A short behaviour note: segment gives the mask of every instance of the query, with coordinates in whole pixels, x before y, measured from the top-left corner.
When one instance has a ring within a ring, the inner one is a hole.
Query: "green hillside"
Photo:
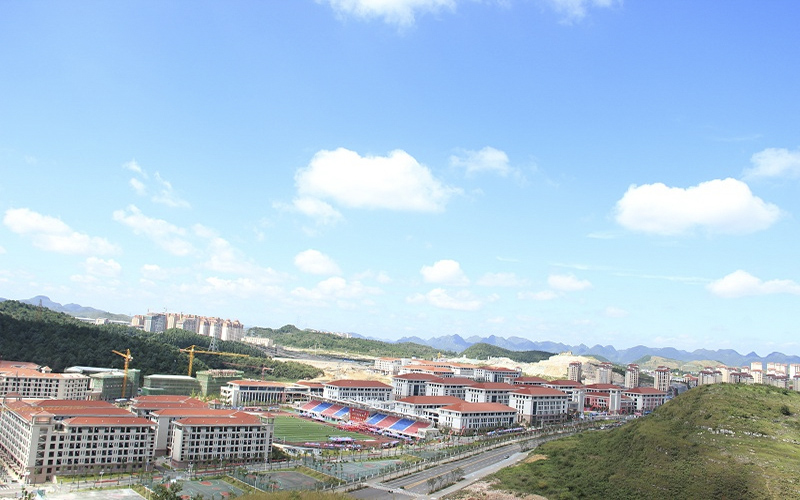
[[[487,360],[491,357],[504,357],[518,362],[531,363],[535,363],[550,358],[553,354],[548,352],[532,350],[533,351],[514,351],[486,343],[478,343],[471,346],[461,353],[461,355],[471,359]]]
[[[445,355],[455,355],[455,353],[447,351],[441,351],[429,346],[409,342],[395,343],[359,338],[346,338],[329,333],[305,330],[301,330],[292,325],[287,325],[278,329],[253,327],[248,330],[248,335],[270,338],[278,345],[286,347],[301,349],[318,349],[324,351],[339,353],[344,353],[369,357],[412,357],[432,359],[437,356],[440,352]]]
[[[134,359],[129,367],[141,370],[142,375],[159,374],[177,374],[184,375],[188,373],[188,356],[178,350],[193,345],[206,349],[211,341],[208,337],[181,330],[172,330],[162,333],[148,333],[124,326],[112,325],[98,326],[81,322],[68,315],[14,301],[0,302],[0,360],[27,361],[50,367],[57,373],[70,366],[123,367],[123,358],[112,353],[112,349],[122,352],[129,348]],[[210,368],[235,368],[244,370],[247,375],[261,377],[262,367],[270,368],[269,376],[276,378],[291,380],[317,377],[321,371],[308,365],[293,362],[283,363],[264,357],[260,350],[239,342],[221,342],[220,351],[245,354],[250,357],[232,357],[196,354],[193,372]]]
[[[543,495],[548,498],[662,499],[669,498],[727,499],[800,498],[800,485],[796,479],[800,473],[800,393],[761,385],[756,386],[716,384],[690,390],[658,409],[651,415],[609,431],[587,432],[541,446],[534,452],[547,458],[503,470],[495,475],[499,489]]]

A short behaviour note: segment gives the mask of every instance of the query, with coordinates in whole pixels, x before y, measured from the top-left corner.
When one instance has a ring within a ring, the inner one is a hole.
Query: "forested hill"
[[[97,326],[81,322],[70,316],[44,308],[13,301],[0,302],[0,359],[32,362],[52,368],[57,373],[71,366],[86,366],[122,368],[125,360],[111,351],[130,351],[133,358],[129,367],[141,370],[143,375],[158,374],[171,374],[186,375],[188,371],[188,356],[178,349],[195,345],[204,350],[209,346],[210,338],[181,330],[172,330],[162,333],[148,333],[124,326],[112,325]],[[245,354],[250,357],[236,357],[196,354],[193,366],[193,372],[210,368],[234,368],[244,370],[247,376],[261,376],[262,368],[271,369],[267,374],[272,378],[294,380],[316,377],[322,373],[317,369],[300,363],[282,363],[266,358],[257,348],[238,342],[220,342],[220,351]]]
[[[527,351],[514,351],[486,343],[479,343],[471,346],[461,353],[462,356],[472,359],[487,360],[490,358],[504,357],[522,363],[534,363],[548,359],[554,354],[549,352],[535,350]]]
[[[287,325],[277,329],[253,327],[248,330],[248,335],[272,338],[277,345],[302,349],[316,349],[374,357],[414,357],[432,359],[440,353],[449,356],[456,354],[449,351],[443,351],[424,345],[409,342],[395,343],[359,338],[346,338],[329,333],[305,330],[301,330],[292,325]]]
[[[657,409],[653,414],[611,430],[588,432],[548,443],[537,448],[535,453],[546,458],[503,470],[496,474],[495,488],[542,495],[548,498],[661,499],[679,498],[694,499],[708,498],[723,499],[800,498],[800,454],[797,449],[800,442],[800,393],[763,385],[715,384],[691,389]]]

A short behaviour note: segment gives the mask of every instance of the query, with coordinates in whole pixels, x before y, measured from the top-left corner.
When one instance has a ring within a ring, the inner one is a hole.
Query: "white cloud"
[[[466,151],[460,152],[460,155],[454,155],[450,157],[450,165],[457,167],[464,168],[468,175],[484,172],[495,173],[504,177],[513,171],[509,163],[509,159],[506,153],[500,150],[488,146],[478,151]]]
[[[106,260],[100,259],[96,257],[90,257],[85,260],[84,266],[86,271],[89,275],[107,278],[116,278],[121,274],[122,267],[119,263],[112,259]]]
[[[141,167],[135,160],[132,160],[123,164],[123,168],[129,170],[138,174],[147,180],[148,176]]]
[[[186,231],[164,220],[147,217],[135,205],[130,205],[124,210],[113,211],[113,219],[132,229],[134,233],[148,238],[165,250],[176,256],[185,256],[194,251],[193,245],[184,239]]]
[[[744,172],[744,178],[775,177],[779,177],[796,178],[800,177],[800,149],[793,151],[783,148],[769,148],[754,154],[750,159],[754,166]]]
[[[57,218],[40,214],[26,208],[6,210],[3,221],[6,226],[14,233],[30,237],[33,244],[38,248],[48,251],[67,254],[106,254],[118,252],[117,247],[104,238],[90,236],[75,231],[68,225]]]
[[[583,19],[587,14],[588,9],[593,7],[598,8],[608,8],[619,2],[616,0],[545,0],[557,13],[564,15],[564,22],[569,23]]]
[[[353,16],[365,19],[382,18],[386,23],[406,27],[413,25],[418,14],[439,12],[443,7],[454,11],[456,4],[456,0],[327,0],[335,11],[341,15]]]
[[[609,306],[604,310],[603,315],[610,318],[621,318],[629,316],[629,312],[623,309],[611,306]]]
[[[150,198],[153,202],[176,208],[187,208],[191,206],[187,201],[178,196],[170,182],[165,179],[156,171],[154,178],[156,185],[155,191]],[[147,196],[149,189],[147,184],[138,178],[134,177],[129,180],[129,184],[139,196]],[[124,164],[123,168],[131,171],[138,175],[142,180],[149,180],[149,177],[145,170],[134,160]]]
[[[570,292],[586,290],[592,287],[591,283],[587,280],[580,280],[573,275],[552,275],[548,277],[548,285],[556,291],[565,292]]]
[[[233,246],[226,240],[217,236],[208,238],[207,254],[204,266],[214,272],[246,276],[258,284],[272,284],[284,281],[285,276],[269,267],[262,267],[258,265]],[[196,224],[194,229],[202,234],[209,234],[212,230]]]
[[[145,184],[139,180],[135,178],[130,178],[129,183],[136,193],[136,194],[141,196],[145,196],[147,191]]]
[[[243,298],[257,298],[260,300],[276,300],[283,297],[284,292],[282,288],[275,286],[253,277],[242,277],[234,279],[229,279],[217,277],[206,277],[199,286],[195,284],[184,284],[179,287],[180,293],[191,293],[212,296],[228,295]]]
[[[295,266],[302,272],[310,274],[323,275],[337,275],[341,274],[341,270],[334,260],[328,256],[316,250],[310,249],[299,253],[295,256],[294,261]]]
[[[428,168],[420,164],[406,152],[397,149],[385,157],[361,156],[357,153],[343,148],[332,151],[321,150],[312,159],[308,167],[298,170],[295,179],[300,199],[331,200],[340,205],[353,208],[430,212],[441,211],[451,196],[461,190],[445,186],[433,176]]]
[[[140,273],[144,279],[151,280],[160,280],[165,278],[166,271],[160,266],[156,264],[146,264],[141,267]]]
[[[723,180],[717,179],[686,188],[672,188],[660,183],[629,187],[626,193],[616,204],[616,221],[624,227],[631,230],[664,235],[677,235],[698,227],[713,233],[742,234],[765,229],[772,225],[781,215],[781,210],[773,204],[767,203],[752,194],[747,184],[736,179],[728,178]]]
[[[357,281],[349,282],[345,279],[341,277],[332,277],[318,283],[314,288],[310,289],[299,287],[291,291],[291,295],[297,298],[321,303],[325,303],[331,301],[341,301],[359,299],[369,296],[382,294],[381,290],[375,287],[366,286]]]
[[[7,253],[6,249],[2,246],[0,246],[0,255]]]
[[[742,270],[738,270],[722,278],[707,285],[707,289],[714,294],[720,297],[727,298],[736,298],[748,296],[779,294],[791,294],[800,295],[800,284],[790,280],[774,280],[764,281]]]
[[[517,295],[518,299],[525,300],[531,300],[540,301],[553,300],[561,296],[556,292],[552,290],[545,290],[538,292],[532,292],[528,291],[520,292]]]
[[[513,273],[504,273],[485,273],[477,282],[477,284],[482,286],[499,287],[511,287],[524,286],[527,281],[518,277]]]
[[[159,186],[158,191],[151,197],[152,201],[172,207],[177,207],[186,208],[190,207],[189,202],[183,199],[176,194],[171,183],[160,176],[158,172],[155,173],[155,178]]]
[[[343,218],[341,213],[328,203],[315,198],[305,197],[293,199],[291,206],[280,202],[273,203],[273,207],[282,211],[297,212],[307,216],[315,220],[319,225],[334,225]]]
[[[425,282],[429,283],[442,284],[454,286],[464,286],[469,284],[469,280],[460,268],[460,264],[457,261],[446,259],[435,262],[432,266],[423,266],[420,271]]]
[[[441,288],[437,288],[432,290],[426,294],[416,294],[406,299],[408,303],[426,303],[438,308],[465,311],[473,311],[482,308],[482,302],[467,291],[463,290],[458,292],[454,295],[450,295],[447,291]]]

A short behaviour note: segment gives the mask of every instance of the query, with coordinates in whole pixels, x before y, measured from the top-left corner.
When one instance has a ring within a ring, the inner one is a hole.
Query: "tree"
[[[162,484],[156,485],[153,489],[153,493],[152,500],[183,500],[179,493],[182,489],[182,484],[178,482],[173,482],[168,487]]]

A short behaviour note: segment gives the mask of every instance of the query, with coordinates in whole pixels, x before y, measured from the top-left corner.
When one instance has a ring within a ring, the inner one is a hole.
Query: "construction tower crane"
[[[124,358],[125,359],[124,364],[124,373],[122,389],[121,397],[124,399],[126,396],[127,383],[129,363],[133,358],[130,353],[130,349],[126,349],[126,353],[122,353],[113,349],[112,352]]]
[[[193,345],[188,348],[182,349],[178,349],[182,352],[189,354],[189,360],[188,375],[191,376],[192,372],[193,361],[195,353],[205,354],[220,355],[228,356],[249,357],[249,355],[243,354],[222,352],[201,350],[197,349],[197,345]]]

